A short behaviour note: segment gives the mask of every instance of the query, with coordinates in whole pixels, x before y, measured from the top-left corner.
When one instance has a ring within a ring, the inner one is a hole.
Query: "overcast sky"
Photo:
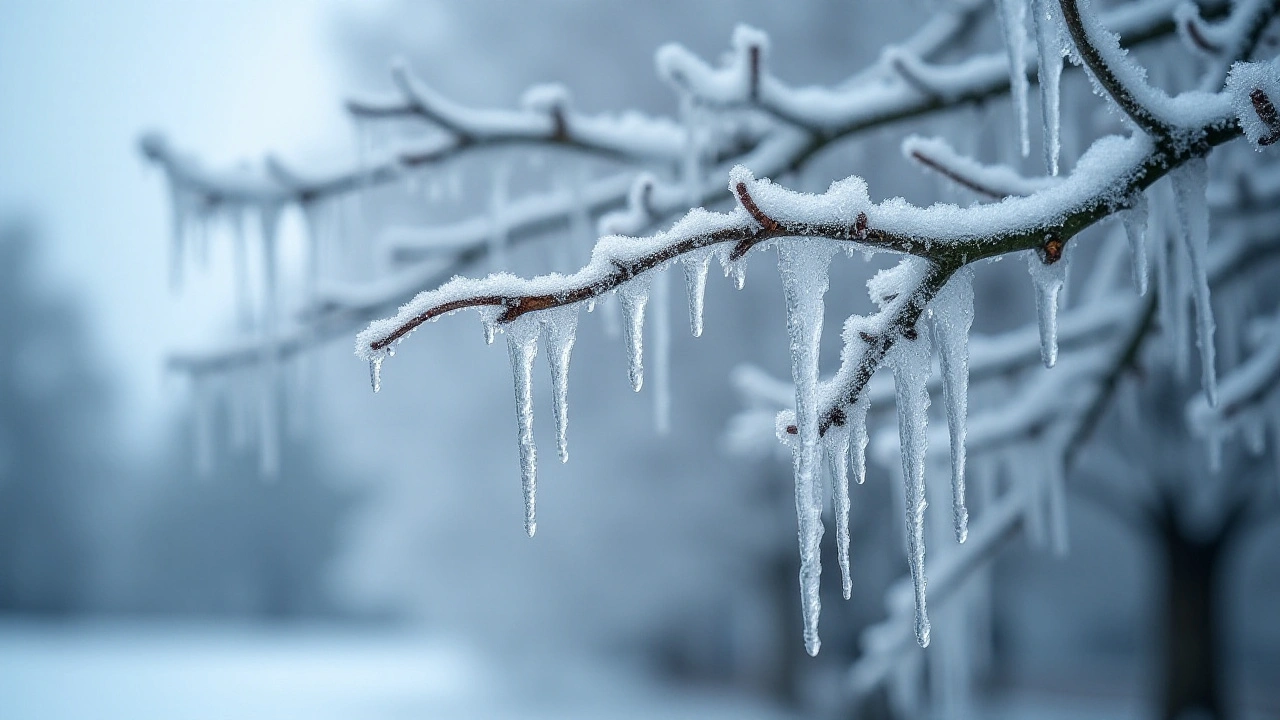
[[[43,231],[45,265],[59,287],[75,287],[94,312],[99,346],[125,386],[119,389],[129,437],[145,438],[166,397],[182,387],[161,373],[163,355],[187,327],[208,327],[187,318],[210,310],[191,301],[178,302],[169,291],[167,277],[168,205],[163,178],[139,159],[135,140],[142,129],[162,129],[179,146],[195,149],[212,162],[233,162],[277,149],[285,156],[315,154],[317,147],[348,149],[353,140],[341,110],[331,2],[294,0],[186,0],[0,0],[0,214],[23,211],[35,218]]]

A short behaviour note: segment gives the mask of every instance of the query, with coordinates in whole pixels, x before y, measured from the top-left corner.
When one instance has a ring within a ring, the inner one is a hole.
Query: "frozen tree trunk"
[[[1165,612],[1161,625],[1160,717],[1169,720],[1194,717],[1222,718],[1227,717],[1222,695],[1221,598],[1220,570],[1223,564],[1226,533],[1222,531],[1200,538],[1189,536],[1173,516],[1167,516],[1161,524],[1159,536],[1165,561],[1165,571],[1162,589]]]

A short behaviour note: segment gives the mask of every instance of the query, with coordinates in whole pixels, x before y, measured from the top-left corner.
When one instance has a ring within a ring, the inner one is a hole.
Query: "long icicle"
[[[1209,405],[1213,407],[1217,405],[1217,391],[1214,337],[1215,324],[1211,306],[1207,270],[1209,211],[1206,198],[1208,179],[1207,161],[1203,157],[1190,160],[1170,172],[1177,213],[1181,226],[1181,234],[1191,275],[1191,286],[1196,314],[1196,342],[1200,352],[1203,385]]]
[[[821,573],[820,542],[823,534],[821,472],[822,447],[820,443],[818,409],[818,357],[824,314],[823,297],[828,288],[828,266],[835,249],[820,241],[793,239],[778,245],[778,259],[786,304],[796,402],[796,423],[799,437],[794,446],[795,495],[800,541],[801,568],[800,577],[805,646],[809,655],[817,655],[821,645],[817,629],[821,606],[819,589]]]
[[[915,598],[915,632],[917,641],[923,648],[929,645],[930,631],[926,602],[924,516],[927,503],[925,492],[925,471],[929,398],[927,382],[930,371],[931,348],[927,333],[919,330],[915,340],[902,339],[894,349],[892,363],[894,372],[904,486],[908,557]]]
[[[562,463],[568,461],[567,435],[568,413],[568,369],[572,351],[576,338],[576,330],[578,319],[578,307],[574,305],[549,315],[545,323],[548,362],[550,366],[554,402],[553,407],[556,430],[558,456]]]
[[[832,508],[836,526],[838,561],[841,571],[842,595],[845,600],[851,599],[852,584],[849,554],[850,537],[849,526],[850,501],[848,472],[849,468],[850,434],[849,428],[842,426],[832,426],[823,438],[832,484]]]
[[[955,272],[933,304],[933,324],[937,340],[948,424],[951,462],[954,531],[957,542],[964,542],[967,537],[968,517],[965,496],[966,451],[965,446],[968,390],[968,339],[974,315],[973,301],[972,272],[967,267]]]
[[[1028,116],[1028,97],[1029,85],[1026,73],[1026,36],[1025,19],[1026,9],[1025,0],[996,0],[999,15],[1008,57],[1012,95],[1019,126],[1020,151],[1023,157],[1029,155],[1030,150]]]
[[[1038,49],[1038,79],[1043,125],[1043,139],[1046,167],[1051,175],[1059,175],[1060,144],[1060,81],[1064,58],[1061,37],[1061,24],[1058,7],[1053,0],[1032,0],[1032,12]]]
[[[536,531],[536,483],[537,455],[534,436],[534,424],[532,382],[533,366],[538,347],[538,323],[532,319],[522,319],[507,325],[506,332],[514,384],[522,485],[525,514],[525,530],[529,537],[533,537]]]

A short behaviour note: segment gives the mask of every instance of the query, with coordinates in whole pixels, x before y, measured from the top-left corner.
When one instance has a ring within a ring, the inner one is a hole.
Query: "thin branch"
[[[1061,0],[1060,4],[1065,25],[1079,55],[1097,82],[1115,102],[1134,122],[1137,126],[1152,136],[1161,137],[1168,136],[1172,131],[1170,124],[1157,116],[1149,106],[1138,100],[1129,84],[1119,76],[1102,49],[1108,41],[1101,36],[1108,31],[1098,28],[1093,19],[1086,20],[1081,14],[1078,0]]]

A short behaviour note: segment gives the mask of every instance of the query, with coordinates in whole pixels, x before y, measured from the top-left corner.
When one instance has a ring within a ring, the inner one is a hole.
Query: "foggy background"
[[[469,106],[512,107],[530,84],[561,81],[584,112],[637,110],[674,117],[677,101],[653,71],[653,50],[672,41],[715,59],[740,21],[769,32],[773,72],[796,84],[832,84],[876,59],[884,43],[907,36],[932,3],[588,2],[92,2],[0,0],[0,400],[0,717],[823,717],[846,713],[840,692],[862,628],[885,617],[885,588],[906,572],[888,474],[877,466],[852,498],[854,599],[842,602],[828,574],[818,659],[802,651],[791,464],[769,444],[746,456],[726,447],[726,425],[744,407],[729,378],[746,361],[786,378],[789,365],[781,286],[766,252],[752,259],[742,292],[711,270],[703,337],[688,337],[680,276],[672,274],[672,421],[669,435],[654,432],[650,391],[631,392],[623,343],[594,315],[581,316],[570,382],[570,463],[553,463],[548,380],[536,371],[537,432],[543,452],[537,538],[524,537],[509,364],[502,346],[486,347],[474,315],[447,318],[415,335],[386,366],[378,396],[345,338],[311,354],[305,420],[285,429],[280,476],[264,481],[226,403],[209,414],[216,453],[209,473],[197,472],[191,384],[164,368],[170,350],[217,341],[232,325],[230,266],[219,251],[176,292],[169,286],[169,208],[163,175],[140,159],[137,136],[157,128],[216,168],[276,153],[295,167],[339,167],[356,161],[358,143],[341,105],[346,96],[390,91],[389,59],[402,56],[439,92]],[[994,565],[992,664],[980,688],[987,717],[1147,717],[1153,686],[1162,566],[1155,544],[1092,505],[1071,498],[1071,555],[1061,559],[1015,542]],[[964,139],[984,159],[1013,161],[1008,100],[862,136],[829,150],[790,185],[817,192],[849,173],[868,177],[873,199],[958,200],[902,161],[897,144],[909,131]],[[1239,703],[1259,718],[1280,712],[1274,681],[1280,661],[1280,535],[1274,522],[1243,540],[1228,566],[1227,665]],[[346,280],[372,277],[371,243],[386,225],[459,219],[484,210],[493,173],[484,157],[459,169],[460,201],[428,200],[403,187],[382,188],[343,208],[333,225],[352,247]],[[978,269],[976,330],[999,331],[1033,321],[1030,284],[1019,261]],[[838,363],[840,321],[850,312],[870,309],[864,281],[887,261],[834,263],[821,367]],[[553,269],[555,236],[510,251],[509,266],[524,276]],[[518,194],[546,187],[546,158],[509,159]],[[1073,76],[1063,103],[1088,117],[1100,104]],[[1154,457],[1193,443],[1184,436],[1129,445]],[[1064,116],[1064,157],[1073,159],[1092,136],[1071,133]],[[284,243],[300,244],[302,218],[285,218]],[[1184,462],[1207,473],[1202,451],[1189,448]],[[868,718],[887,712],[881,697],[861,708]],[[979,33],[972,46],[993,49],[999,40]]]

